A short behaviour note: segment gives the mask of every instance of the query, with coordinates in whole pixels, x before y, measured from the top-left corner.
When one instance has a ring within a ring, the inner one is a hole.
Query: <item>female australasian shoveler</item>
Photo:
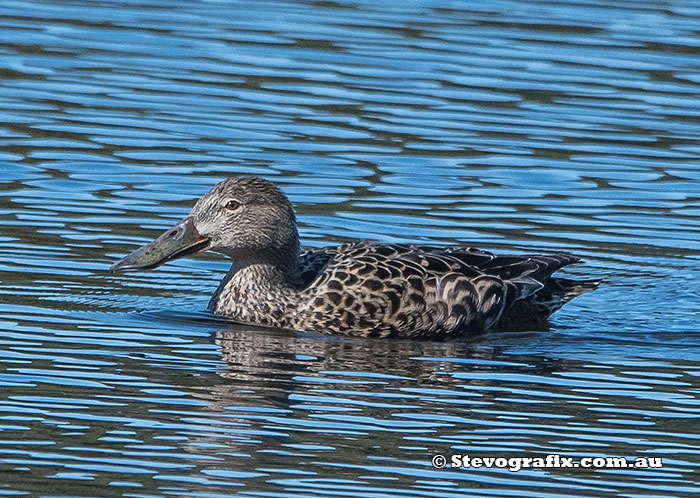
[[[294,210],[286,196],[272,183],[260,178],[231,178],[216,185],[196,203],[190,214],[151,243],[133,252],[112,266],[113,272],[154,268],[167,261],[211,249],[233,259],[233,265],[217,289],[208,306],[211,311],[240,322],[330,334],[438,339],[449,338],[495,329],[523,329],[542,325],[550,314],[574,297],[597,286],[597,281],[576,282],[552,277],[552,273],[567,265],[578,262],[579,258],[568,254],[499,256],[473,248],[445,248],[426,246],[361,242],[317,249],[300,250]]]

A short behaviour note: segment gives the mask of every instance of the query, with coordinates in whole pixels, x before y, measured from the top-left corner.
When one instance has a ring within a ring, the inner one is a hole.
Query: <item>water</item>
[[[698,495],[700,374],[698,322],[700,269],[700,70],[697,2],[548,2],[544,1],[446,2],[332,1],[301,2],[13,1],[0,2],[0,495],[4,496],[397,497],[693,497]],[[569,276],[605,279],[600,289],[577,298],[553,317],[551,330],[489,335],[468,341],[445,343],[346,339],[244,327],[218,320],[202,311],[228,263],[214,254],[179,260],[151,272],[111,277],[108,265],[185,215],[197,197],[219,180],[235,174],[257,174],[277,182],[296,204],[303,241],[312,247],[357,239],[475,246],[500,252],[567,251],[583,256],[587,262],[568,271]],[[662,469],[434,469],[429,462],[435,454],[486,457],[602,456],[663,457]]]

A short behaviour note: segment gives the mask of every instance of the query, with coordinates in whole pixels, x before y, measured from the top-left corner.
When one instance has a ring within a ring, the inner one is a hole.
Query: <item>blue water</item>
[[[52,1],[14,0],[0,3],[0,496],[255,497],[694,497],[700,493],[697,476],[700,447],[700,324],[700,69],[697,3],[496,1],[492,2],[282,1],[278,2]],[[474,246],[502,253],[565,251],[583,256],[585,263],[567,270],[568,277],[604,279],[601,287],[574,300],[552,317],[550,330],[488,335],[453,343],[350,339],[246,327],[218,320],[203,310],[229,263],[213,253],[172,262],[154,271],[112,277],[108,265],[184,216],[199,196],[227,176],[253,174],[275,181],[295,203],[304,245],[319,246],[358,239]],[[483,457],[606,456],[663,457],[662,469],[433,469],[431,459],[435,454]]]

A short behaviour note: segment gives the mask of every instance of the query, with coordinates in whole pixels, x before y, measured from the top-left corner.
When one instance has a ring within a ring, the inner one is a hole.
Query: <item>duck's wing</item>
[[[534,256],[498,256],[473,248],[448,249],[429,246],[394,244],[386,245],[356,243],[337,247],[312,250],[301,254],[301,268],[304,284],[302,289],[308,304],[303,310],[308,323],[318,323],[318,329],[364,335],[393,335],[443,338],[488,329],[494,326],[504,312],[513,302],[538,292],[552,273],[563,266],[578,260],[570,255]]]
[[[337,252],[337,248],[324,248],[320,249],[308,249],[301,252],[299,262],[300,288],[306,288],[315,280],[319,277],[328,264],[334,257]]]
[[[392,259],[419,264],[429,274],[440,275],[450,273],[457,273],[469,278],[475,278],[479,276],[492,276],[514,286],[517,291],[514,295],[514,299],[522,299],[541,290],[552,274],[565,266],[579,262],[581,258],[565,253],[560,253],[545,255],[537,254],[515,255],[498,255],[478,249],[469,247],[450,248],[419,245],[405,245],[401,244],[385,245],[359,244],[348,256],[355,257],[359,255],[375,256],[379,255]]]
[[[564,267],[581,261],[579,257],[565,253],[544,255],[538,254],[507,256],[492,256],[490,260],[476,260],[472,254],[456,255],[486,274],[500,279],[509,290],[506,305],[497,323],[491,327],[497,330],[530,330],[547,328],[549,316],[575,297],[583,293],[598,287],[600,280],[571,280],[553,277],[552,274]]]

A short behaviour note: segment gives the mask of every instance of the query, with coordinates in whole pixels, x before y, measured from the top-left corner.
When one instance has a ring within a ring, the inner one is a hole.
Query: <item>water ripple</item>
[[[103,496],[440,496],[697,496],[699,369],[697,358],[700,205],[697,4],[680,0],[661,7],[637,2],[368,2],[364,1],[184,2],[112,0],[96,3],[11,0],[0,5],[0,471],[0,495]],[[106,271],[115,259],[172,225],[213,184],[231,175],[261,175],[278,183],[296,205],[302,239],[312,247],[360,239],[485,247],[500,252],[569,251],[587,259],[567,274],[605,279],[599,291],[577,298],[554,316],[550,331],[487,335],[471,342],[427,343],[329,338],[232,325],[202,311],[228,263],[216,254],[175,261],[155,271],[115,278]],[[662,469],[433,469],[429,461],[435,454],[486,457],[602,456],[663,457]]]

